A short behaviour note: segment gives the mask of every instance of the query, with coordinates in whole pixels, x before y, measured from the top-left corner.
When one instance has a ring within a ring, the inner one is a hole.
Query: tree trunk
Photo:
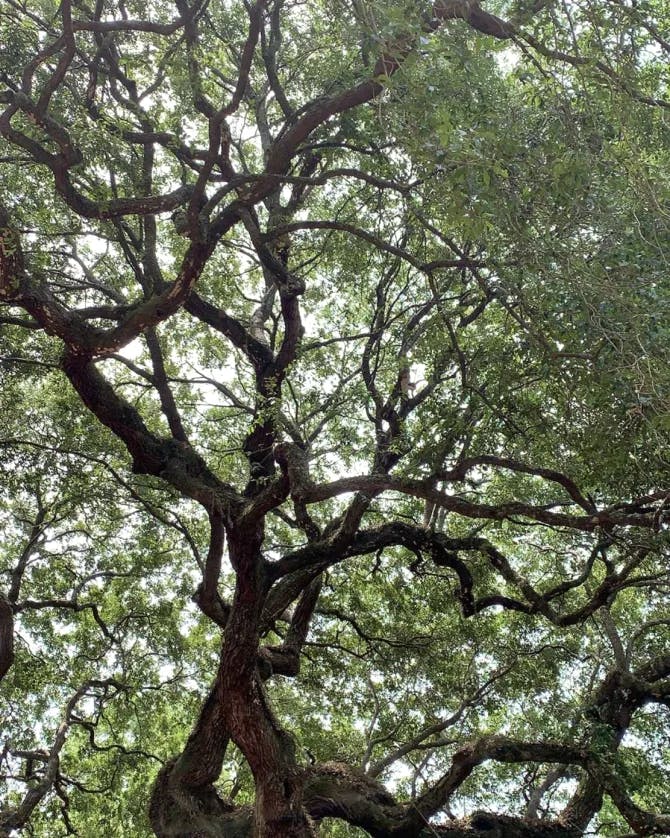
[[[258,658],[261,616],[269,585],[266,563],[260,551],[263,535],[262,524],[249,528],[229,524],[228,535],[231,562],[237,574],[236,588],[224,636],[219,668],[214,686],[203,706],[199,720],[180,757],[162,768],[154,787],[150,815],[152,826],[158,838],[245,835],[251,834],[265,838],[300,838],[314,834],[310,820],[303,807],[305,773],[297,764],[292,737],[282,729],[269,704],[258,669]],[[246,809],[234,810],[217,795],[214,784],[220,772],[228,739],[242,752],[253,774],[256,794],[253,815]]]
[[[244,755],[253,774],[256,790],[253,834],[270,838],[295,838],[312,834],[310,823],[302,805],[304,776],[296,761],[295,750],[291,736],[282,729],[271,709],[257,668],[260,620],[269,585],[266,563],[260,551],[264,531],[259,523],[251,533],[244,528],[228,533],[231,562],[237,573],[236,590],[222,649],[219,699],[231,738]]]

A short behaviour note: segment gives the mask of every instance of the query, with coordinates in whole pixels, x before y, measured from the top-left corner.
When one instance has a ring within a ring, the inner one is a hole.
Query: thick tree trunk
[[[294,746],[290,736],[278,724],[267,701],[260,679],[256,677],[251,684],[231,689],[228,696],[226,711],[233,739],[244,755],[253,773],[256,789],[253,835],[271,838],[295,838],[312,834],[310,823],[303,806],[304,773],[296,763]]]
[[[219,776],[228,740],[215,686],[205,701],[197,723],[179,757],[169,761],[161,770],[153,786],[149,813],[150,823],[157,838],[199,838],[203,836],[220,836],[231,832],[230,826],[224,828],[235,813],[233,807],[220,798],[214,785]]]
[[[313,835],[312,825],[303,805],[305,774],[297,764],[292,737],[282,729],[269,704],[258,669],[260,621],[269,585],[266,563],[260,551],[263,535],[262,525],[244,528],[229,525],[228,537],[231,562],[237,574],[236,590],[225,631],[219,668],[213,689],[204,704],[198,721],[181,756],[164,767],[154,786],[150,814],[152,827],[159,838],[246,835],[268,838],[300,838]],[[217,795],[214,784],[220,772],[228,739],[242,752],[252,772],[256,788],[254,812],[243,809],[235,811]]]
[[[14,628],[14,621],[12,605],[4,596],[0,594],[0,682],[9,670],[14,660],[14,640],[13,636]]]
[[[304,777],[296,761],[292,739],[281,727],[270,707],[257,668],[260,622],[269,584],[266,563],[260,552],[263,534],[260,523],[251,533],[242,529],[229,534],[230,557],[237,574],[236,590],[222,650],[220,689],[219,698],[231,738],[244,755],[252,772],[256,787],[254,835],[270,838],[295,838],[312,834],[310,823],[302,805]]]

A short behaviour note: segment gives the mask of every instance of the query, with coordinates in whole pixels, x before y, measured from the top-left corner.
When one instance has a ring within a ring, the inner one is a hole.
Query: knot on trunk
[[[490,813],[483,811],[474,811],[467,820],[469,828],[474,830],[474,834],[483,838],[579,838],[581,831],[559,822],[530,819],[522,820],[513,816]]]
[[[283,472],[288,478],[292,498],[299,500],[308,495],[310,490],[314,485],[309,472],[309,459],[307,453],[295,444],[289,443],[280,443],[274,447],[274,457]]]
[[[308,784],[308,791],[317,794],[331,788],[333,793],[346,791],[359,794],[371,803],[375,803],[385,806],[395,806],[396,802],[392,795],[386,790],[382,784],[359,769],[338,761],[331,761],[315,766],[313,775]]]

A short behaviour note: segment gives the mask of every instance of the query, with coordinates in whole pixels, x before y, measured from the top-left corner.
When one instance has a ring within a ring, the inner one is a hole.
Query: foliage
[[[670,18],[661,0],[578,0],[574,3],[348,0],[227,2],[130,0],[4,0],[0,13],[0,457],[4,479],[0,492],[1,835],[266,836],[350,835],[360,828],[376,838],[670,834],[670,639],[668,555],[670,138],[668,134]]]

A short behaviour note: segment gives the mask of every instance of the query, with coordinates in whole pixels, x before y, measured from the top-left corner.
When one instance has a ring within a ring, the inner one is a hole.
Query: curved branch
[[[652,514],[620,514],[605,509],[590,515],[573,515],[551,511],[553,507],[560,505],[556,503],[545,506],[536,506],[520,502],[512,502],[496,505],[474,503],[458,496],[447,494],[436,489],[429,480],[420,480],[377,474],[343,478],[326,484],[313,484],[303,497],[307,503],[314,503],[354,491],[376,493],[393,491],[430,501],[435,505],[469,518],[495,520],[502,520],[517,517],[524,517],[540,523],[588,532],[601,528],[617,526],[639,527],[653,529],[657,524]]]

